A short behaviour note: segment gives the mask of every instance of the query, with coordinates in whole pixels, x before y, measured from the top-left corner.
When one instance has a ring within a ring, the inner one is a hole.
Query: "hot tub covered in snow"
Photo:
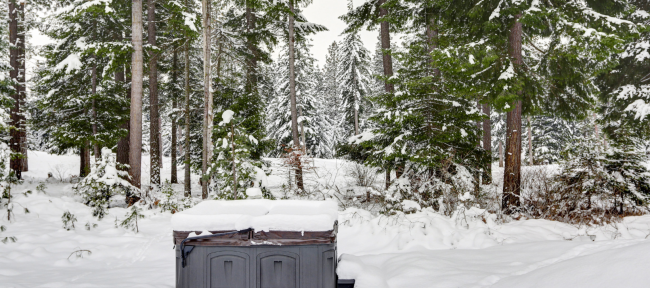
[[[176,214],[172,217],[172,226],[177,254],[177,280],[176,287],[274,287],[293,288],[302,287],[327,288],[334,287],[336,282],[336,245],[338,206],[335,201],[261,200],[205,201],[192,208]]]
[[[204,231],[214,234],[229,231],[241,231],[251,228],[250,238],[246,239],[236,235],[228,235],[211,239],[196,240],[202,242],[218,242],[228,240],[236,240],[234,244],[241,246],[263,244],[291,244],[300,240],[321,242],[325,240],[331,243],[336,242],[336,228],[338,216],[338,204],[334,201],[277,200],[258,199],[260,200],[210,201],[205,201],[190,209],[174,214],[171,221],[174,232],[175,245],[190,235],[207,235]],[[263,243],[259,240],[268,240],[272,242]]]

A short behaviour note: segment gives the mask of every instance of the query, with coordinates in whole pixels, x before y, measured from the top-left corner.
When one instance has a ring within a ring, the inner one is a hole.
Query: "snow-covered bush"
[[[12,185],[21,184],[23,180],[18,179],[13,171],[10,170],[10,157],[12,157],[10,149],[3,141],[0,145],[0,208],[7,210],[7,220],[11,222],[11,216],[13,213],[14,205],[12,202],[12,194],[11,189]],[[25,211],[28,212],[27,208]]]
[[[63,228],[69,231],[69,230],[73,230],[76,228],[75,227],[74,223],[77,222],[76,216],[69,211],[65,211],[61,218],[63,223]]]
[[[154,205],[160,208],[163,213],[168,211],[173,214],[180,211],[193,207],[199,200],[191,197],[183,197],[182,193],[177,193],[173,188],[169,180],[165,180],[167,181],[162,185],[160,190],[153,194],[154,201]]]
[[[234,115],[233,110],[227,110],[222,113],[222,120],[216,129],[218,134],[222,136],[215,141],[214,158],[210,170],[204,177],[214,176],[216,180],[213,189],[213,197],[217,199],[244,199],[249,198],[248,192],[252,192],[256,197],[273,198],[270,192],[266,187],[266,179],[267,173],[263,169],[266,165],[263,161],[253,159],[251,154],[259,143],[257,139],[245,131],[244,127],[241,126],[242,121]]]
[[[5,244],[9,242],[16,242],[17,240],[18,239],[14,236],[5,236],[4,238],[0,237],[1,238],[0,243],[1,241],[4,245]],[[2,232],[6,231],[6,227],[4,226],[0,226],[0,232]]]
[[[424,169],[413,166],[404,168],[407,170],[399,178],[394,180],[383,196],[386,204],[383,212],[387,214],[392,214],[398,211],[406,212],[412,209],[416,203],[421,209],[431,207],[446,215],[451,216],[458,208],[469,208],[477,203],[477,199],[481,198],[482,196],[477,189],[476,177],[464,166],[453,163],[448,163],[445,168],[434,171],[430,169]]]
[[[117,196],[125,196],[138,193],[139,189],[132,185],[126,179],[129,177],[128,172],[119,170],[115,155],[109,148],[102,148],[102,159],[95,162],[89,174],[73,187],[76,193],[82,196],[85,204],[94,208],[93,215],[101,219],[106,215],[108,207],[112,197]]]
[[[126,218],[120,222],[119,226],[137,232],[135,233],[139,233],[138,220],[138,219],[142,219],[146,217],[142,214],[143,209],[139,207],[140,206],[136,204],[131,206],[131,210],[125,216]]]
[[[528,217],[549,219],[571,223],[582,224],[595,224],[632,214],[647,213],[647,201],[650,194],[650,173],[642,163],[647,159],[644,153],[635,148],[626,149],[621,146],[615,146],[605,150],[604,146],[593,135],[582,139],[576,139],[562,151],[563,158],[558,175],[553,176],[537,171],[528,177],[522,177],[521,213]]]

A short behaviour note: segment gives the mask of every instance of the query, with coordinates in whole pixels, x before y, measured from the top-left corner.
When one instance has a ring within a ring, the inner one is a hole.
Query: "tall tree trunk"
[[[173,54],[171,77],[172,87],[172,106],[173,110],[171,118],[171,177],[170,181],[174,184],[178,183],[177,174],[177,125],[178,115],[177,111],[178,105],[178,97],[177,93],[176,86],[178,79],[177,71],[178,67],[178,47],[174,47]]]
[[[158,77],[157,68],[158,53],[152,50],[149,62],[149,89],[150,95],[149,99],[150,111],[150,185],[158,185],[161,183],[160,170],[161,170],[160,163],[161,158],[162,158],[160,146],[161,142],[160,127],[159,104],[157,85]],[[148,0],[148,12],[147,16],[148,28],[148,43],[151,47],[155,47],[156,45],[155,0]]]
[[[477,104],[477,109],[479,113],[482,113],[482,104],[481,104],[479,99],[478,98],[476,102]],[[482,121],[478,121],[477,120],[476,125],[478,131],[482,131],[483,125],[482,126]],[[477,148],[482,148],[482,143],[481,145],[482,139],[479,139],[478,143],[477,144]]]
[[[12,96],[14,103],[11,109],[11,122],[14,127],[11,131],[10,148],[11,146],[12,153],[21,153],[21,135],[20,131],[21,125],[20,121],[21,111],[21,105],[20,97],[21,87],[19,79],[20,62],[19,55],[20,55],[19,48],[20,47],[18,33],[19,33],[18,26],[19,9],[16,0],[9,0],[9,17],[10,59],[10,65],[12,69],[10,71],[10,77],[13,82],[14,93]],[[11,170],[15,173],[18,179],[22,179],[22,163],[21,159],[12,157],[10,161]]]
[[[516,100],[511,111],[507,112],[506,145],[504,180],[502,204],[503,211],[508,214],[514,212],[515,208],[520,206],[520,185],[521,181],[520,177],[522,144],[522,114],[522,101]],[[522,25],[519,21],[521,14],[517,14],[510,29],[509,42],[509,52],[511,60],[518,71],[523,63],[522,56]]]
[[[129,160],[130,168],[129,173],[132,178],[132,184],[138,188],[142,187],[141,186],[142,126],[142,104],[143,82],[143,41],[142,0],[132,0],[132,43],[134,51],[132,55],[132,72],[131,93],[130,116],[130,139]]]
[[[26,37],[25,14],[25,1],[21,1],[19,6],[18,39],[18,66],[19,68],[18,79],[20,91],[19,92],[20,106],[25,105],[26,95]],[[28,157],[26,135],[27,137],[26,117],[24,113],[24,108],[20,108],[19,120],[20,126],[20,152],[22,156],[21,163],[21,171],[24,172],[28,171]]]
[[[299,108],[299,117],[301,118],[300,125],[301,140],[302,144],[302,149],[304,153],[307,153],[306,138],[306,136],[304,126],[303,113],[302,104]]]
[[[94,141],[93,148],[94,155],[96,160],[100,159],[101,155],[100,154],[99,145],[96,138],[98,133],[97,126],[97,115],[96,100],[94,97],[96,96],[97,78],[97,67],[96,58],[93,54],[92,78],[91,86],[93,98],[92,103],[92,115],[93,121],[92,128]]]
[[[390,23],[387,21],[382,21],[380,25],[380,34],[382,53],[382,57],[384,77],[388,79],[393,75],[393,71],[392,56],[390,53],[391,48],[390,35]],[[386,17],[388,14],[388,9],[381,7],[387,0],[378,0],[379,10],[379,17]],[[385,173],[385,184],[387,190],[390,186],[391,178],[391,169],[390,165],[387,165]],[[394,92],[394,84],[390,83],[389,81],[385,81],[384,85],[385,91],[389,96],[386,97],[392,97],[392,93]]]
[[[499,142],[499,167],[503,167],[504,163],[504,158],[503,143],[500,139]]]
[[[185,197],[191,197],[191,182],[190,159],[190,100],[190,87],[189,82],[190,72],[189,74],[190,62],[189,58],[190,48],[186,38],[185,47],[184,60],[185,64],[184,67],[185,81],[184,85],[185,95],[184,112],[185,116],[184,147],[184,191]],[[187,0],[186,1],[187,6]]]
[[[290,10],[289,19],[289,71],[289,81],[290,91],[291,107],[292,133],[294,149],[300,149],[300,144],[298,126],[298,117],[295,81],[295,54],[294,47],[295,43],[294,26],[294,0],[289,0],[289,6]],[[297,186],[299,190],[304,191],[302,164],[299,157],[297,159],[295,170]]]
[[[88,144],[88,142],[84,142],[84,144],[80,149],[80,166],[79,177],[86,177],[90,171],[90,148]]]
[[[231,128],[230,138],[232,153],[232,165],[233,187],[233,199],[236,200],[238,199],[237,186],[238,182],[237,177],[236,162],[234,133],[235,133],[234,128],[234,123],[231,122],[230,124]]]
[[[255,13],[255,9],[252,5],[252,1],[248,0],[246,2],[246,11],[247,31],[248,35],[247,44],[247,48],[250,55],[247,61],[247,93],[257,93],[257,87],[258,81],[257,70],[259,54],[256,44],[255,36],[253,36],[254,30],[256,29],[256,25],[257,19]]]
[[[210,181],[210,175],[207,175],[208,168],[212,155],[212,139],[213,113],[212,105],[213,103],[211,89],[211,32],[211,4],[210,0],[202,0],[202,11],[203,15],[202,19],[203,29],[203,58],[204,96],[203,138],[202,169],[202,178],[201,182],[202,188],[202,198],[207,200],[208,194],[208,185]]]
[[[129,150],[130,130],[130,126],[129,119],[122,124],[120,128],[127,130],[127,135],[119,140],[117,144],[116,162],[125,165],[129,165]],[[123,83],[122,85],[128,84],[126,93],[124,94],[127,99],[129,99],[131,94],[131,90],[130,86],[131,78],[130,76],[125,81],[125,73],[122,68],[115,73],[116,83]],[[128,66],[123,68],[126,69],[126,74],[130,75],[130,70]],[[127,109],[125,106],[123,109]]]
[[[483,147],[489,156],[489,161],[483,178],[484,184],[490,184],[492,181],[491,171],[492,161],[491,133],[491,123],[490,119],[491,109],[490,104],[485,103],[487,104],[483,104],[482,111],[483,109],[483,114],[488,118],[483,120]]]
[[[534,164],[533,152],[532,137],[532,123],[530,117],[531,116],[527,116],[528,124],[529,125],[528,130],[528,146],[529,162],[529,166],[533,166]]]

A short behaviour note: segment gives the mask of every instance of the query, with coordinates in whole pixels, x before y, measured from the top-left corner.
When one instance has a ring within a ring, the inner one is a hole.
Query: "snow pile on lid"
[[[332,230],[335,222],[338,218],[338,204],[334,201],[277,200],[257,199],[255,200],[246,200],[224,201],[217,200],[205,201],[190,209],[174,214],[171,219],[172,229],[176,231],[222,231],[241,230],[252,228],[257,231],[327,231]]]

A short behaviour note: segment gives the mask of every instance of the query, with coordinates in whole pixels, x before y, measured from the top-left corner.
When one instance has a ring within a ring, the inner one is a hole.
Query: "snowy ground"
[[[339,254],[343,257],[338,271],[340,276],[357,278],[357,287],[565,287],[648,287],[650,283],[650,261],[650,242],[646,239],[650,233],[650,216],[630,217],[613,226],[582,229],[561,223],[542,220],[517,221],[506,224],[495,224],[494,217],[474,208],[450,218],[428,211],[397,217],[376,217],[363,210],[349,209],[340,213]],[[115,219],[123,219],[127,209],[112,208],[109,215],[100,222],[92,217],[90,209],[81,203],[71,191],[71,184],[52,179],[46,181],[48,171],[65,178],[78,173],[78,156],[54,156],[39,152],[30,152],[30,161],[25,183],[14,189],[16,207],[12,222],[8,224],[5,209],[0,214],[0,224],[7,227],[0,237],[15,236],[18,242],[0,245],[0,287],[174,287],[174,254],[170,224],[170,214],[147,211],[147,217],[139,222],[140,234],[115,226]],[[334,183],[343,186],[350,181],[343,161],[317,160],[314,165],[319,167],[309,180],[323,185]],[[77,217],[76,229],[69,231],[62,228],[61,216],[67,210]],[[273,174],[269,181],[277,191],[286,181],[286,175]],[[46,182],[45,194],[36,192],[36,185]],[[169,165],[167,160],[162,175],[169,176]],[[25,215],[22,207],[31,211]],[[23,195],[29,189],[33,194]],[[89,222],[90,231],[84,227]]]

